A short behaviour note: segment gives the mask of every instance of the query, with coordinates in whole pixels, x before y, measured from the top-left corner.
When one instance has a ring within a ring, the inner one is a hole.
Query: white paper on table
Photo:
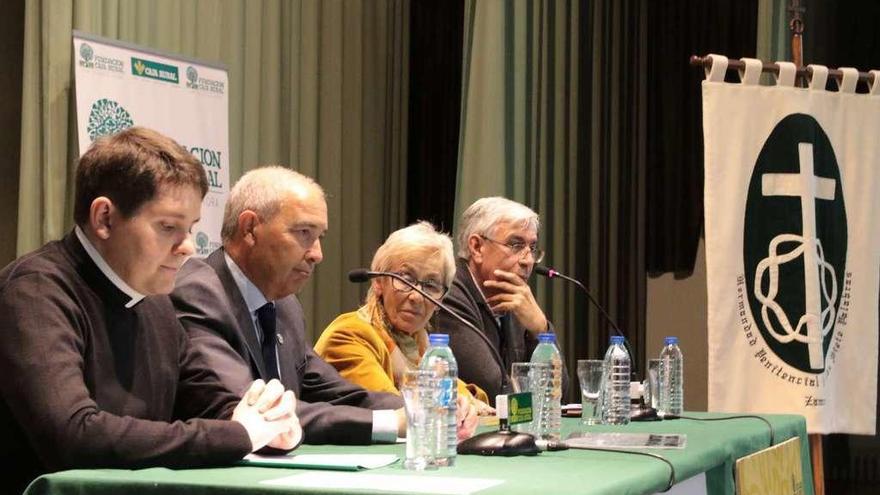
[[[402,492],[447,495],[465,495],[478,492],[484,489],[501,484],[505,480],[495,479],[421,476],[417,475],[390,475],[359,473],[331,472],[307,472],[301,474],[275,479],[262,481],[261,484],[276,486],[308,488],[376,490],[382,492]]]
[[[320,469],[353,471],[367,469],[374,469],[392,464],[400,458],[393,454],[295,454],[272,456],[249,454],[240,463],[245,465],[273,467],[284,467],[306,469]]]
[[[564,441],[571,448],[588,448],[592,447],[609,448],[643,448],[666,449],[685,449],[687,441],[687,434],[624,433],[602,432],[575,433]]]

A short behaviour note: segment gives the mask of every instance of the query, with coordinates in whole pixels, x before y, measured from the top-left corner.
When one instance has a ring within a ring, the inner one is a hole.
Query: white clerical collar
[[[224,251],[225,260],[236,284],[245,301],[251,315],[268,302],[269,302],[260,290],[250,280],[241,269],[228,254]]]
[[[81,228],[77,225],[74,230],[77,237],[88,255],[104,275],[121,291],[131,298],[129,302],[125,304],[125,308],[131,308],[145,298],[145,296],[131,287],[120,277],[115,272],[104,259],[84,233]]]

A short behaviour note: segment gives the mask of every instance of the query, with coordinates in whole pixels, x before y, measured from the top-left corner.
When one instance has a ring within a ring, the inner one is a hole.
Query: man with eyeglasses
[[[227,387],[236,391],[252,380],[276,378],[297,395],[297,413],[303,428],[305,443],[366,444],[377,442],[394,442],[398,436],[405,436],[405,417],[402,399],[394,394],[370,392],[343,379],[336,370],[315,354],[305,337],[303,309],[296,296],[323,258],[321,239],[328,227],[327,208],[323,189],[310,178],[286,168],[275,166],[255,169],[244,175],[232,189],[226,205],[221,233],[223,246],[203,260],[190,259],[181,269],[172,298],[179,319],[187,331],[194,346],[202,350],[208,368],[215,370]]]
[[[438,313],[439,330],[450,333],[450,344],[458,363],[460,379],[484,389],[493,403],[496,395],[509,392],[509,370],[513,362],[528,361],[537,343],[537,333],[554,331],[552,326],[537,303],[527,282],[535,264],[542,260],[544,253],[537,247],[539,222],[538,214],[526,206],[502,197],[488,197],[477,200],[462,214],[457,240],[458,244],[456,276],[444,302],[483,332],[482,337],[454,318],[442,312]]]

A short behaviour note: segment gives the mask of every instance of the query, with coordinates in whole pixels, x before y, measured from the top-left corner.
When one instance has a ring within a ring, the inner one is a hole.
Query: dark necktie
[[[257,316],[262,332],[261,350],[267,374],[266,379],[279,378],[276,354],[276,313],[274,304],[270,302],[264,305],[257,310]]]

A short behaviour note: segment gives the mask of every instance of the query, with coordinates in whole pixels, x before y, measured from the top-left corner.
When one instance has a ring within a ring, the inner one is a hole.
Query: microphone
[[[348,278],[350,282],[357,283],[362,283],[366,282],[372,278],[380,276],[380,274],[376,272],[371,272],[366,269],[360,268],[351,270],[348,274]]]
[[[379,271],[371,271],[364,268],[358,268],[350,271],[348,275],[349,281],[356,283],[363,283],[373,278],[382,277],[389,277],[398,280],[417,292],[438,307],[456,319],[474,332],[486,343],[498,365],[504,371],[505,377],[507,374],[503,362],[498,352],[481,330],[469,321],[436,298],[426,293],[422,288],[396,273]]]

